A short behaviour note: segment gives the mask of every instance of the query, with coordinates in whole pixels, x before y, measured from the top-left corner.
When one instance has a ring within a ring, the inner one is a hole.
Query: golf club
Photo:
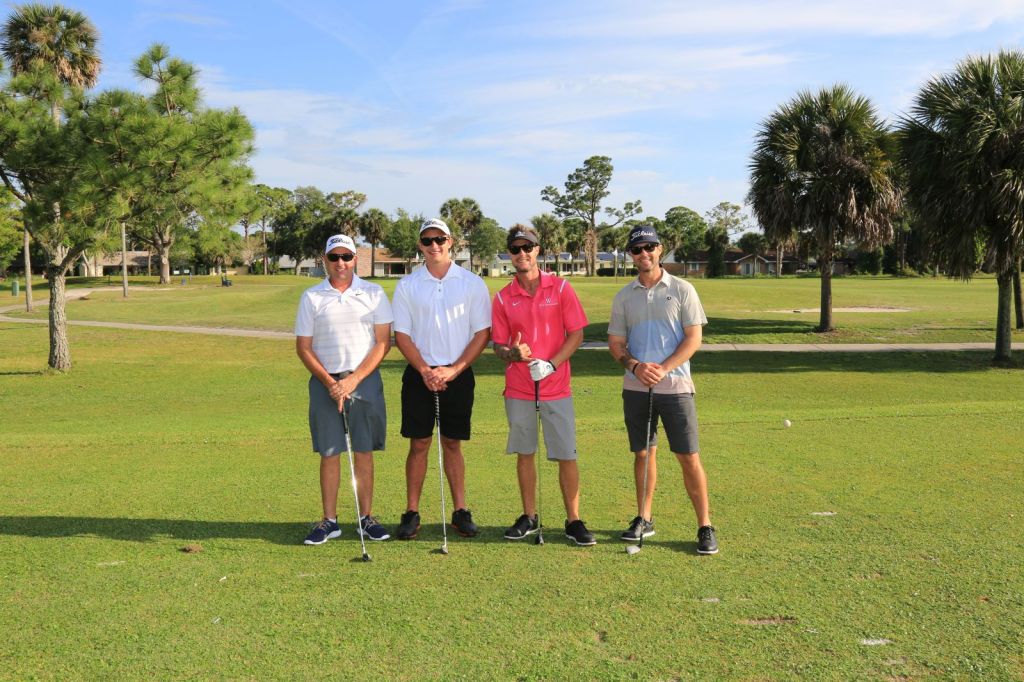
[[[639,527],[639,540],[637,545],[627,545],[626,552],[629,556],[640,552],[643,546],[644,528],[644,524],[643,509],[646,502],[648,478],[648,474],[650,466],[650,444],[653,415],[653,387],[649,387],[649,401],[648,416],[646,428],[646,437],[644,444],[646,450],[643,483],[639,514],[641,521]]]
[[[362,559],[365,563],[371,561],[371,557],[367,553],[364,536],[361,525],[361,516],[357,488],[357,482],[354,467],[354,463],[349,424],[347,417],[347,402],[342,411],[342,415],[348,458],[350,469],[352,487],[355,505],[356,522],[356,531],[360,539],[362,551]]]
[[[541,517],[542,495],[541,474],[543,466],[543,462],[540,457],[541,451],[541,420],[539,394],[539,380],[535,380],[535,407],[537,422],[537,446],[535,460],[537,471],[537,503],[536,507],[538,531],[535,540],[536,545],[544,545]]]
[[[440,429],[440,419],[439,396],[437,392],[434,392],[435,422],[435,427],[437,443],[439,471],[441,510],[441,524],[443,535],[443,543],[440,549],[441,554],[448,555],[447,537],[444,480],[444,473],[443,456]]]

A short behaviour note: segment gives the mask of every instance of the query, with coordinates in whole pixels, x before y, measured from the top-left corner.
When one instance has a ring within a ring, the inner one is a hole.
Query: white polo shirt
[[[295,336],[312,337],[312,350],[325,369],[331,374],[355,370],[372,348],[376,341],[374,326],[380,324],[390,324],[393,320],[392,308],[382,288],[378,285],[368,282],[353,274],[352,285],[344,292],[340,292],[331,285],[329,278],[305,291],[300,301],[295,326]]]
[[[434,278],[424,264],[400,280],[396,287],[393,298],[394,331],[409,335],[426,363],[432,366],[450,365],[460,357],[475,334],[491,327],[491,306],[489,292],[485,283],[480,277],[452,263],[443,279]]]

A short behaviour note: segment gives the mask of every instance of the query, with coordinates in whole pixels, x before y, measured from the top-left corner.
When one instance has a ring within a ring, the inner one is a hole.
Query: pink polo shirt
[[[588,320],[576,294],[567,281],[557,276],[541,272],[540,286],[532,297],[521,287],[516,278],[496,294],[492,304],[492,339],[495,343],[509,345],[515,340],[517,333],[522,333],[522,342],[529,346],[535,358],[548,360],[563,346],[567,334],[587,327]],[[505,397],[534,400],[534,384],[526,362],[513,362],[507,366]],[[570,362],[566,361],[550,376],[540,382],[540,400],[556,400],[570,397]]]

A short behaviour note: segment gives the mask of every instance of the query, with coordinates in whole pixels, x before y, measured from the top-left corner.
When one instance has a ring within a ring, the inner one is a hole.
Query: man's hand
[[[509,347],[510,360],[514,362],[528,362],[533,359],[531,350],[528,344],[522,343],[522,333],[518,331],[515,339]]]
[[[447,381],[455,377],[450,368],[444,367],[428,368],[421,373],[424,383],[428,390],[435,392],[440,392],[445,390],[447,386]],[[448,370],[448,373],[441,371]]]
[[[531,377],[534,381],[539,381],[545,378],[555,372],[555,368],[549,361],[540,359],[534,359],[528,364]]]
[[[339,412],[345,400],[349,399],[358,386],[359,382],[353,374],[350,374],[344,378],[336,381],[328,388],[331,398],[339,403]]]
[[[659,363],[649,362],[641,362],[636,365],[633,372],[637,379],[646,386],[651,387],[658,383],[665,377],[666,373]]]

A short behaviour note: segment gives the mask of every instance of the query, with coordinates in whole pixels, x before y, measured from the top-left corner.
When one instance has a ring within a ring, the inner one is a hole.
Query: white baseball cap
[[[450,237],[451,235],[450,231],[446,223],[438,218],[425,220],[421,225],[420,230],[420,234],[429,229],[436,229],[441,231],[446,235]]]
[[[335,248],[341,247],[347,249],[354,254],[356,251],[356,247],[353,240],[350,236],[342,234],[338,234],[332,236],[327,240],[324,253],[329,253]]]

